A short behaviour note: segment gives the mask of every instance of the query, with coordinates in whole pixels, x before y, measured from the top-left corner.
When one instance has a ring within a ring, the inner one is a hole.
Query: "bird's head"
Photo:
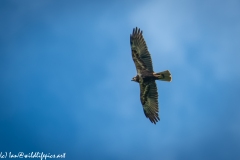
[[[139,78],[136,76],[134,77],[133,77],[131,81],[138,82],[139,82]]]

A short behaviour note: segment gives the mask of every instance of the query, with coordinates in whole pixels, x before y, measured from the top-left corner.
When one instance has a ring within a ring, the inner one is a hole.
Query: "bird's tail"
[[[166,82],[171,82],[172,80],[171,74],[169,70],[166,70],[166,71],[154,73],[152,74],[158,79],[156,80],[168,81]]]

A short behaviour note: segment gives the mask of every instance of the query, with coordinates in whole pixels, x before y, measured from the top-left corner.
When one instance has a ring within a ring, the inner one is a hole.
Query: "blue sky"
[[[175,0],[147,1],[95,2],[67,1],[20,1],[2,0],[0,4],[0,114],[0,152],[42,152],[55,154],[66,153],[68,159],[138,159],[185,160],[240,159],[240,97],[240,74],[239,70],[240,48],[240,2],[236,0],[219,1],[215,0],[187,0],[179,1]],[[139,98],[139,85],[129,80],[137,74],[131,57],[129,37],[132,30],[136,26],[141,28],[151,54],[155,71],[171,70],[173,79],[172,83],[162,82],[157,82],[159,95],[161,121],[155,125],[145,118]]]

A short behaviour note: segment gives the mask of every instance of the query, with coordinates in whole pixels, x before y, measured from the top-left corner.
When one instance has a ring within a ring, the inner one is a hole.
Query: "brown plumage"
[[[161,72],[155,73],[153,70],[152,62],[150,53],[149,52],[145,41],[143,37],[142,32],[139,28],[133,28],[133,32],[130,36],[130,40],[132,55],[133,60],[135,64],[137,72],[137,76],[133,77],[132,81],[139,83],[140,87],[140,98],[143,108],[145,116],[153,123],[156,124],[160,119],[158,113],[159,112],[158,105],[158,95],[157,86],[155,80],[159,80],[166,81],[170,82],[172,79],[171,74],[168,70]]]

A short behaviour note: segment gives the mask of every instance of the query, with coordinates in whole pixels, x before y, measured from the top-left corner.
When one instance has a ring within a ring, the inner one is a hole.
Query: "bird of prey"
[[[153,69],[152,63],[151,56],[149,52],[145,41],[143,37],[142,32],[138,27],[134,28],[132,33],[130,36],[130,41],[132,56],[132,58],[135,64],[137,72],[136,76],[132,78],[132,81],[139,83],[140,87],[140,100],[142,104],[144,113],[147,118],[149,118],[150,121],[155,124],[160,120],[158,113],[159,112],[158,105],[158,95],[157,86],[155,80],[160,80],[170,82],[172,79],[170,71],[168,70],[161,72],[154,72]]]

